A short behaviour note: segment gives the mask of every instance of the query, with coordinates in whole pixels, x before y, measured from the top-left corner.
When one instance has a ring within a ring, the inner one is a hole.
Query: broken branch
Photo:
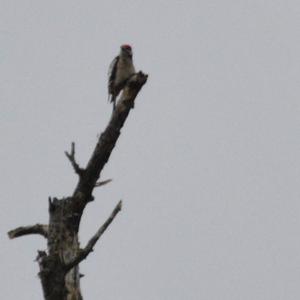
[[[108,180],[101,181],[96,183],[95,186],[95,187],[99,187],[104,185],[107,184],[113,180],[111,179],[106,179]]]
[[[8,232],[8,235],[10,239],[16,238],[22,236],[32,234],[37,234],[41,235],[46,238],[48,238],[48,225],[36,224],[34,224],[36,225],[19,227],[15,229]]]
[[[112,222],[118,213],[121,211],[122,207],[122,201],[119,201],[119,202],[109,217],[106,221],[99,229],[96,233],[89,241],[84,249],[81,249],[79,253],[73,260],[66,264],[65,268],[67,272],[77,265],[89,255],[93,250],[93,248],[99,239],[109,226]]]

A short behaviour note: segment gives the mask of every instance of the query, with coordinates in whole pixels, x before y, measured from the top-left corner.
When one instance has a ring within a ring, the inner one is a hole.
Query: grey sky
[[[87,162],[99,134],[107,122],[112,108],[107,102],[106,75],[109,64],[123,42],[133,44],[136,67],[150,74],[149,81],[140,94],[102,178],[113,178],[114,182],[95,192],[96,201],[87,207],[79,236],[84,244],[103,222],[119,199],[124,199],[124,209],[97,246],[95,251],[80,267],[86,276],[81,282],[84,299],[127,300],[241,300],[294,300],[300,298],[300,191],[299,187],[300,163],[299,119],[300,73],[299,52],[300,2],[287,0],[169,1],[56,1],[0,0],[0,28],[1,174],[1,293],[2,299],[40,300],[42,296],[37,264],[33,262],[37,249],[45,249],[45,241],[38,237],[30,237],[9,241],[5,233],[13,227],[47,221],[47,197],[70,195],[76,182],[76,177],[63,153],[74,139],[77,143],[77,156],[82,165]]]

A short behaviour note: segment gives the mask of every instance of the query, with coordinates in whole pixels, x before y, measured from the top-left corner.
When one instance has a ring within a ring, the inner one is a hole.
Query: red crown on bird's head
[[[125,44],[121,46],[122,49],[131,50],[132,50],[132,48],[129,44]]]

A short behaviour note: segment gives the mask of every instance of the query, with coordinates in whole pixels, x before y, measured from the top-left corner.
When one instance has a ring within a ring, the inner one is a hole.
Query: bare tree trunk
[[[45,300],[83,300],[80,289],[80,282],[79,263],[87,257],[91,252],[95,244],[122,208],[122,201],[118,203],[107,220],[98,230],[83,249],[79,246],[78,234],[81,218],[84,210],[87,203],[93,200],[92,192],[95,187],[103,185],[111,181],[111,180],[97,182],[104,166],[108,160],[120,134],[121,129],[125,122],[130,111],[134,106],[135,99],[140,90],[147,80],[147,75],[140,72],[131,77],[125,87],[118,103],[106,128],[100,137],[86,168],[81,168],[77,163],[75,159],[75,144],[72,143],[71,152],[66,154],[79,178],[78,183],[72,195],[64,199],[49,198],[49,221],[48,225],[37,224],[32,226],[19,227],[8,232],[9,238],[14,238],[31,234],[37,234],[41,235],[47,239],[47,251],[38,251],[38,255],[37,259],[40,269],[39,275],[41,280]]]

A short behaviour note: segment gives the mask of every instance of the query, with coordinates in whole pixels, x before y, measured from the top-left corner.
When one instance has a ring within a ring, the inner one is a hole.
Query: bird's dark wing
[[[118,56],[114,58],[109,67],[108,74],[108,90],[109,94],[113,94],[114,86],[114,82],[116,77],[117,65],[119,60],[119,56]]]

